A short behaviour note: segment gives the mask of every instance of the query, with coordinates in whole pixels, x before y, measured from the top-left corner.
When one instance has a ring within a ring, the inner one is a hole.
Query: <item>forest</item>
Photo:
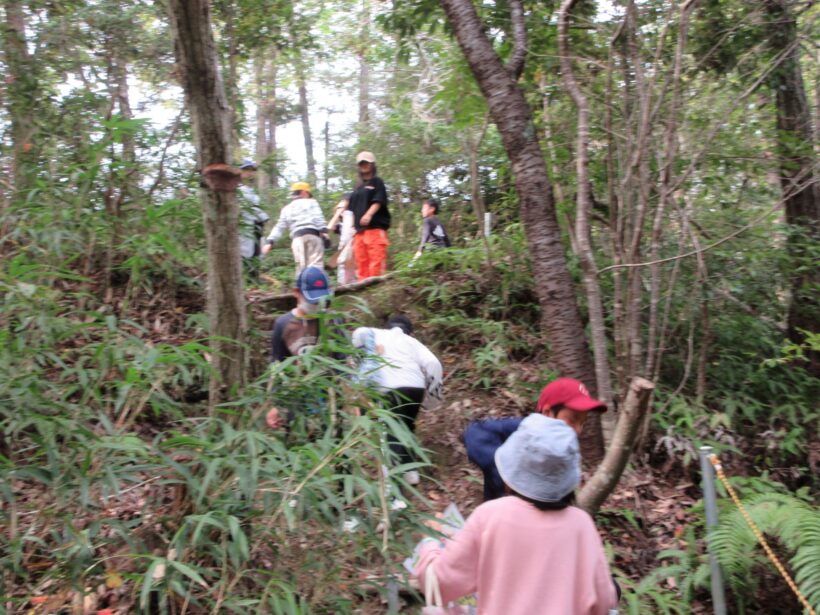
[[[462,434],[471,423],[535,414],[542,387],[562,376],[580,380],[608,411],[590,413],[579,436],[583,473],[575,504],[590,515],[620,593],[619,613],[815,613],[820,607],[820,403],[820,7],[810,0],[0,0],[0,613],[96,615],[240,613],[436,613],[404,563],[453,504],[466,519],[482,504],[482,471],[468,459]],[[342,237],[332,231],[323,259],[334,291],[322,304],[315,348],[300,356],[271,361],[273,324],[296,305],[294,256],[287,236],[258,249],[304,181],[326,220],[359,189],[362,155],[386,185],[391,218],[386,273],[341,284],[333,265]],[[366,356],[351,334],[358,327],[380,327],[393,314],[405,315],[443,367],[443,399],[421,409],[414,434],[361,372]],[[452,246],[421,250],[422,204],[432,199]],[[289,409],[287,428],[271,424],[271,408]],[[399,461],[386,440],[405,446],[415,461]],[[715,475],[701,447],[711,447],[720,471]],[[249,193],[261,218],[249,229]],[[448,612],[478,612],[470,598]],[[704,484],[714,481],[714,510]]]

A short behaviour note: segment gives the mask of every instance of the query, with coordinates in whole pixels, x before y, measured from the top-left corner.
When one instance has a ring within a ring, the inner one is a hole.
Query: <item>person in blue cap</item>
[[[252,186],[255,181],[257,166],[252,160],[245,159],[239,167],[242,179],[242,184],[239,188],[240,222],[240,251],[243,261],[243,267],[249,280],[255,283],[259,282],[259,267],[261,251],[261,240],[264,233],[264,226],[270,220],[269,216],[260,206],[260,199]]]
[[[292,356],[298,356],[311,351],[317,344],[319,337],[319,321],[318,314],[322,309],[325,302],[332,294],[328,277],[320,267],[310,266],[305,268],[298,274],[293,291],[297,304],[295,308],[275,320],[271,340],[271,362],[281,361]]]
[[[297,304],[295,308],[277,318],[274,324],[271,337],[271,350],[270,359],[272,363],[282,361],[290,357],[299,356],[309,353],[316,347],[320,338],[320,326],[322,319],[318,316],[332,295],[329,280],[323,269],[313,266],[307,266],[297,275],[293,291]],[[266,417],[267,424],[273,428],[280,427],[285,419],[278,408],[271,408]]]

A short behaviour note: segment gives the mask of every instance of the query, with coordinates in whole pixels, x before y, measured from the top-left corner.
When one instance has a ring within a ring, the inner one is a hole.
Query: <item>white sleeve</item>
[[[263,224],[267,223],[270,219],[269,215],[265,211],[258,207],[254,208],[255,223]]]
[[[286,231],[289,225],[288,212],[288,205],[282,209],[276,225],[272,229],[266,240],[269,243],[274,243],[280,239]]]
[[[238,188],[244,198],[250,202],[254,206],[260,206],[260,198],[253,189],[248,186],[243,185]]]
[[[342,225],[340,239],[341,244],[347,244],[352,239],[355,234],[354,217],[353,212],[346,210],[342,215]]]
[[[414,341],[418,363],[425,377],[426,398],[425,405],[431,401],[433,406],[442,399],[443,372],[441,363],[435,355],[423,344],[414,338],[409,338]]]

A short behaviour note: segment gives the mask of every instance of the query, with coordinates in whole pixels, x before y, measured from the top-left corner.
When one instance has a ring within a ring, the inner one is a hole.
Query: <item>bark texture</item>
[[[577,189],[575,230],[578,247],[578,254],[582,268],[583,281],[586,292],[598,398],[612,408],[613,397],[608,356],[608,347],[601,290],[598,280],[598,269],[594,259],[591,236],[590,221],[592,210],[591,186],[589,176],[589,104],[575,77],[569,47],[569,29],[572,12],[577,0],[564,0],[559,11],[559,32],[558,36],[560,63],[563,82],[577,109],[577,132],[576,159]],[[606,440],[610,439],[615,426],[615,412],[609,412],[602,418],[606,434]]]
[[[364,128],[370,120],[369,112],[370,94],[369,96],[370,80],[370,69],[367,55],[369,46],[370,32],[371,9],[369,0],[363,0],[361,16],[360,20],[361,28],[357,54],[359,63],[358,88],[358,101],[359,109],[358,114],[359,130],[360,138]]]
[[[308,182],[315,187],[317,179],[316,168],[316,164],[313,147],[312,133],[310,123],[309,102],[306,81],[304,66],[300,56],[296,60],[297,81],[299,96],[300,114],[303,133],[308,175]]]
[[[542,327],[548,337],[554,363],[563,375],[578,378],[591,386],[595,381],[595,374],[571,277],[568,270],[555,211],[551,185],[529,106],[515,79],[496,53],[471,0],[440,0],[466,59],[488,104],[491,116],[499,131],[514,173],[516,190],[520,200],[521,219],[524,224],[532,257],[534,283],[542,311]],[[588,462],[597,462],[602,457],[603,443],[600,420],[588,421],[581,439],[582,453]]]
[[[34,102],[39,98],[37,80],[32,58],[26,44],[24,4],[16,0],[9,0],[3,3],[5,17],[3,43],[3,51],[8,73],[5,77],[8,111],[11,123],[11,133],[13,144],[13,166],[11,174],[13,181],[13,192],[20,193],[28,189],[36,161],[36,152],[34,135],[36,131]]]
[[[794,2],[787,0],[767,0],[764,5],[770,21],[769,43],[774,53],[784,55],[783,60],[772,73],[771,85],[776,101],[780,182],[785,204],[786,222],[794,227],[789,237],[788,249],[794,261],[791,282],[791,297],[787,322],[789,339],[800,345],[806,336],[801,330],[816,333],[820,332],[820,299],[817,292],[820,287],[820,268],[808,264],[806,251],[811,244],[820,241],[820,186],[817,182],[813,144],[813,131],[810,108],[800,66],[800,48],[796,21],[791,9]],[[809,351],[809,370],[816,376],[820,376],[820,353]]]
[[[244,341],[247,329],[238,233],[239,209],[235,192],[220,192],[202,187],[201,197],[208,252],[208,292],[207,297],[212,349],[212,379],[210,385],[209,401],[212,413],[217,404],[225,400],[244,385],[246,357]],[[169,9],[179,67],[191,119],[200,170],[211,164],[228,164],[230,160],[230,112],[219,70],[216,50],[211,31],[209,2],[205,0],[170,0]]]
[[[617,484],[630,456],[649,404],[654,387],[653,383],[637,376],[630,384],[611,443],[604,459],[578,495],[578,505],[591,513],[596,512]]]
[[[276,99],[278,58],[275,51],[258,50],[254,58],[254,75],[257,97],[256,128],[256,140],[255,149],[256,161],[259,166],[257,174],[257,188],[263,193],[269,189],[274,188],[278,185],[278,162],[275,157],[277,144],[276,133],[276,122],[277,108]],[[268,57],[269,52],[273,57]]]

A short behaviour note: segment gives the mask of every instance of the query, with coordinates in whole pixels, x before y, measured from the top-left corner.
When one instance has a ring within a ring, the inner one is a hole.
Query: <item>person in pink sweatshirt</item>
[[[480,504],[453,538],[441,543],[434,538],[425,539],[415,573],[424,589],[427,567],[432,565],[445,603],[473,593],[478,595],[478,613],[482,615],[605,615],[617,606],[616,588],[610,575],[602,543],[591,517],[584,511],[574,506],[574,491],[580,481],[580,453],[575,431],[561,420],[535,414],[525,417],[519,427],[495,453],[495,463],[510,495]]]

